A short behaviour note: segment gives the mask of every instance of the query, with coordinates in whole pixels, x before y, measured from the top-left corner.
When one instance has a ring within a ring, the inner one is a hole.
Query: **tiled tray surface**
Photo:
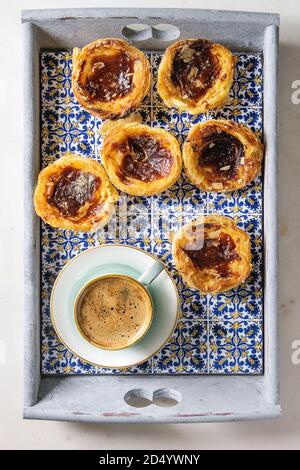
[[[180,180],[169,190],[160,195],[147,198],[138,198],[122,196],[117,207],[116,215],[107,227],[95,234],[73,233],[67,230],[56,230],[42,222],[41,235],[41,268],[42,330],[41,349],[43,374],[108,374],[112,373],[135,374],[263,374],[263,276],[262,187],[261,176],[245,189],[228,194],[205,193],[194,187],[183,174]],[[154,254],[165,261],[175,280],[180,294],[182,314],[174,334],[166,346],[150,360],[141,365],[123,371],[99,368],[84,362],[72,353],[58,340],[50,320],[49,303],[52,286],[59,271],[69,259],[83,250],[104,243],[117,243],[134,245]],[[176,272],[170,251],[172,235],[179,225],[207,213],[217,213],[229,215],[251,235],[253,263],[253,271],[247,281],[239,287],[228,292],[215,295],[202,295],[197,291],[186,286]],[[84,111],[74,98],[71,87],[71,75],[72,61],[70,52],[43,51],[41,55],[41,166],[45,167],[65,152],[70,151],[100,160],[101,137],[98,131],[101,121]],[[247,125],[260,136],[262,135],[262,114],[263,98],[262,55],[242,52],[237,55],[234,83],[228,104],[220,110],[205,115],[193,116],[164,107],[156,91],[156,76],[161,54],[148,53],[152,68],[153,80],[151,92],[145,99],[140,109],[145,123],[170,129],[182,144],[190,127],[194,123],[212,118],[225,118]]]

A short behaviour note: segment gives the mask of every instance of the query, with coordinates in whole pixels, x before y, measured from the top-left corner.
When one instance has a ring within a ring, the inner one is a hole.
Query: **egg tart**
[[[251,271],[251,263],[250,238],[248,234],[239,228],[231,218],[218,215],[209,215],[184,226],[178,231],[173,240],[172,251],[177,268],[182,277],[189,286],[197,289],[205,293],[223,292],[229,290],[245,281]]]
[[[126,121],[126,118],[121,126],[119,122],[115,126],[106,131],[101,152],[103,164],[112,183],[119,189],[127,194],[139,196],[145,196],[157,194],[169,188],[178,178],[181,172],[182,165],[181,152],[179,144],[174,136],[166,130],[159,128],[154,128],[135,122]]]
[[[100,118],[116,119],[127,115],[139,105],[149,90],[151,77],[149,62],[144,54],[139,50],[125,41],[108,37],[107,39],[99,39],[87,45],[81,49],[73,48],[73,59],[72,82],[73,93],[80,104],[89,112]]]
[[[40,172],[34,196],[34,202],[36,213],[47,223],[53,227],[57,228],[68,229],[75,231],[94,231],[107,223],[112,215],[114,207],[113,204],[118,198],[118,194],[109,181],[102,165],[92,159],[83,157],[69,153],[60,158]]]
[[[251,182],[260,173],[263,156],[263,146],[256,135],[248,128],[242,125],[239,125],[232,121],[224,120],[210,120],[194,125],[191,129],[183,146],[183,158],[186,174],[192,182],[194,184],[204,191],[221,192],[232,191],[242,188]]]
[[[231,52],[224,45],[217,44],[205,39],[187,39],[185,40],[177,41],[167,48],[160,65],[158,73],[158,82],[157,86],[159,95],[168,107],[174,107],[181,111],[187,111],[193,114],[197,114],[204,113],[211,109],[221,107],[227,100],[233,79],[235,60]]]

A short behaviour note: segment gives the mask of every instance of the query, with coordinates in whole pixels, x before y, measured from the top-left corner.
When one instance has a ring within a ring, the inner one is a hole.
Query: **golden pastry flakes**
[[[108,222],[113,212],[113,204],[118,198],[118,194],[109,181],[102,165],[91,159],[72,154],[66,154],[40,172],[34,197],[34,202],[36,213],[46,222],[53,227],[57,228],[68,229],[75,231],[94,231],[104,225]]]
[[[263,146],[256,135],[249,129],[232,121],[222,120],[211,120],[197,124],[192,127],[184,144],[183,149],[183,158],[186,174],[192,182],[202,190],[215,192],[232,191],[242,188],[251,182],[260,173],[263,156]]]
[[[235,61],[231,52],[223,46],[204,39],[187,39],[176,42],[167,48],[160,65],[158,75],[158,93],[168,107],[174,107],[181,111],[187,111],[193,114],[198,114],[206,112],[210,109],[219,107],[226,102],[233,81],[234,65]]]
[[[74,47],[73,54],[72,87],[75,96],[81,105],[89,112],[100,118],[116,119],[125,116],[137,108],[149,90],[151,77],[149,62],[144,54],[139,50],[125,41],[118,39],[109,38],[107,39],[99,39],[87,45],[81,49]]]
[[[209,216],[204,216],[200,219],[184,226],[178,231],[173,240],[172,249],[173,256],[178,270],[187,284],[191,287],[195,288],[205,293],[212,292],[220,292],[229,290],[245,281],[251,272],[251,263],[250,238],[248,234],[238,227],[232,219],[228,217],[217,215],[211,215]]]
[[[124,121],[121,126],[116,122],[116,126],[109,129],[105,135],[101,152],[103,164],[111,181],[116,187],[124,192],[132,195],[143,196],[151,195],[159,193],[170,187],[178,178],[181,172],[182,164],[180,147],[175,137],[165,130],[158,128],[154,128],[138,123]]]

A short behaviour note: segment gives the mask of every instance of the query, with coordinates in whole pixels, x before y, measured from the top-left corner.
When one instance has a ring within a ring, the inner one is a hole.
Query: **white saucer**
[[[167,341],[174,330],[177,322],[179,309],[176,285],[167,271],[163,270],[151,284],[148,290],[152,297],[154,305],[154,315],[151,327],[145,337],[137,344],[122,350],[114,351],[103,350],[88,342],[81,334],[76,325],[74,317],[74,301],[79,290],[89,281],[98,276],[105,274],[126,274],[137,279],[156,259],[151,255],[137,248],[124,245],[103,245],[85,251],[69,261],[59,274],[52,289],[50,306],[51,318],[56,332],[61,341],[75,354],[85,361],[102,367],[115,368],[126,368],[144,362],[161,349]]]

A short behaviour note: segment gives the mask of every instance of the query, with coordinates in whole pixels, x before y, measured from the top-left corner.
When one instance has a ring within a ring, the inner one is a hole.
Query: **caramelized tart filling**
[[[213,173],[214,177],[221,179],[227,179],[235,176],[238,167],[244,155],[244,146],[236,137],[223,131],[221,132],[215,132],[204,139],[204,146],[202,149],[201,155],[198,162],[200,167],[210,169]]]
[[[87,75],[84,87],[93,100],[98,100],[104,102],[112,101],[125,96],[132,90],[133,84],[134,62],[129,55],[121,51],[117,51],[113,54],[109,55],[103,55],[92,59],[92,64],[91,72]]]
[[[120,169],[119,177],[124,181],[128,178],[132,178],[144,181],[145,182],[150,182],[168,175],[170,172],[173,161],[173,157],[170,151],[166,148],[157,140],[149,135],[140,135],[142,136],[129,137],[126,143],[123,144],[121,150],[124,155]]]
[[[192,261],[195,267],[201,269],[215,269],[222,278],[230,275],[230,264],[232,261],[240,259],[240,257],[236,251],[236,245],[231,236],[223,232],[218,233],[217,237],[215,237],[204,229],[208,226],[205,226],[203,230],[197,232],[194,243],[194,249],[190,244],[183,250],[189,257]]]
[[[199,100],[207,90],[207,89],[211,87],[219,73],[219,66],[218,62],[211,52],[212,45],[209,41],[203,40],[198,40],[190,44],[185,44],[181,49],[177,51],[173,60],[173,65],[171,75],[171,79],[174,85],[179,87],[183,98]]]
[[[53,205],[65,216],[75,216],[81,207],[87,202],[91,201],[94,193],[100,183],[100,179],[92,174],[75,169],[71,167],[65,167],[62,171],[52,190],[51,194],[48,198],[48,202]]]

